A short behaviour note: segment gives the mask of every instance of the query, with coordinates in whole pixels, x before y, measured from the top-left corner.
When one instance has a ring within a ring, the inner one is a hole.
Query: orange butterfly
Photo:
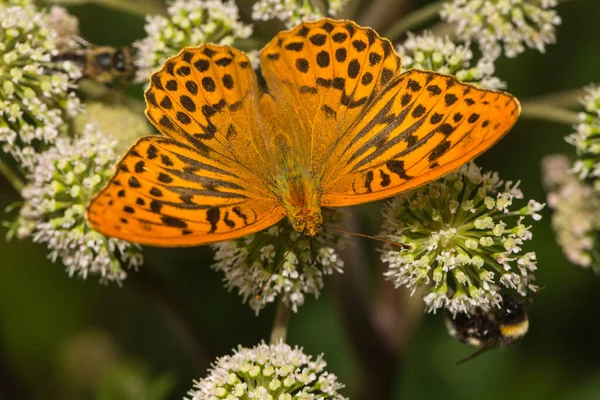
[[[147,245],[165,246],[196,245],[237,238],[265,229],[288,215],[295,230],[312,237],[317,234],[323,221],[320,208],[355,205],[396,195],[442,176],[468,162],[497,142],[513,126],[521,110],[517,99],[506,93],[481,89],[463,83],[452,76],[416,70],[400,73],[401,61],[389,41],[378,36],[374,30],[357,26],[354,22],[321,19],[278,34],[261,52],[261,68],[269,91],[262,89],[246,55],[228,46],[205,45],[186,49],[166,61],[162,69],[152,75],[149,88],[145,91],[147,117],[165,136],[145,136],[136,142],[119,163],[115,175],[88,208],[89,225],[104,234]]]

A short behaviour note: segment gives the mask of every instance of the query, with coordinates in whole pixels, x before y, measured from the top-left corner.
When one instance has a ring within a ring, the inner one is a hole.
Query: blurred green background
[[[194,380],[204,376],[209,363],[217,356],[228,354],[238,345],[252,346],[269,337],[275,306],[270,306],[257,317],[236,295],[223,289],[222,275],[208,269],[213,257],[209,247],[186,249],[146,249],[146,258],[152,262],[138,274],[132,272],[122,287],[101,285],[93,278],[86,281],[69,278],[61,265],[49,262],[45,247],[26,242],[0,240],[0,399],[181,399]],[[441,315],[425,315],[415,328],[395,371],[393,399],[474,399],[600,399],[600,323],[595,306],[600,304],[600,277],[569,264],[556,244],[550,225],[550,212],[545,210],[544,219],[533,227],[534,237],[528,249],[537,251],[539,263],[538,283],[546,288],[530,310],[531,329],[522,342],[508,349],[494,351],[458,367],[455,363],[473,350],[448,337]],[[558,44],[549,47],[544,55],[530,50],[515,59],[501,59],[497,64],[497,76],[509,83],[508,89],[521,100],[600,82],[599,1],[580,0],[561,3],[557,9],[564,23],[558,28]],[[329,368],[347,387],[343,394],[352,398],[358,389],[378,382],[365,381],[360,354],[352,344],[358,332],[349,332],[342,320],[338,300],[342,281],[329,279],[320,299],[309,298],[292,319],[288,343],[303,346],[308,354],[324,353]],[[521,180],[526,199],[546,200],[539,175],[542,156],[559,152],[573,154],[563,138],[572,128],[545,122],[521,119],[506,138],[477,161],[481,166],[498,171],[504,180]],[[88,4],[69,8],[80,20],[82,36],[95,44],[123,46],[143,37],[144,18]],[[360,208],[362,215],[374,216],[375,220],[364,221],[361,232],[377,233],[379,203]],[[0,209],[19,199],[17,193],[0,176]],[[375,262],[365,266],[372,298],[380,289]],[[385,5],[401,12],[430,2],[396,0]],[[378,348],[372,336],[359,337],[363,349]],[[128,88],[128,93],[141,99],[142,86]],[[368,259],[378,258],[371,244]],[[249,16],[249,6],[241,14]],[[0,228],[0,237],[7,231]]]

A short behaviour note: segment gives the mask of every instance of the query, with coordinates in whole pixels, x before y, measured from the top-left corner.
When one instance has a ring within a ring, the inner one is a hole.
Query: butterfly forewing
[[[271,179],[272,172],[265,148],[269,133],[263,126],[268,122],[261,119],[259,113],[259,91],[256,76],[246,55],[239,51],[227,46],[205,45],[196,48],[185,48],[178,55],[167,60],[160,71],[152,75],[149,87],[145,93],[147,105],[146,114],[152,123],[164,134],[201,151],[209,151],[211,158],[221,158],[225,163],[233,161],[243,168],[252,165],[254,175],[265,182]]]
[[[421,185],[444,175],[476,157],[495,143],[512,127],[518,117],[520,109],[517,99],[506,93],[481,89],[463,83],[451,76],[416,70],[411,70],[395,78],[381,91],[368,110],[342,138],[325,166],[323,206],[342,206],[362,203],[388,197]]]
[[[88,219],[92,227],[106,234],[139,243],[162,246],[203,244],[240,237],[263,229],[279,221],[285,215],[273,189],[274,166],[267,150],[272,123],[260,118],[260,104],[269,104],[260,98],[255,75],[246,56],[234,49],[222,46],[205,45],[197,48],[186,48],[177,56],[170,58],[161,70],[152,76],[150,86],[146,92],[147,116],[167,138],[149,137],[139,140],[128,152],[118,165],[116,173],[107,186],[92,202],[88,210]]]
[[[377,94],[400,70],[400,59],[395,53],[390,42],[381,38],[371,28],[363,28],[350,21],[337,21],[326,19],[315,22],[307,22],[289,31],[281,33],[261,51],[261,67],[269,88],[280,110],[279,114],[291,136],[296,152],[306,158],[308,166],[318,175],[322,172],[322,167],[343,134],[354,124],[358,117],[371,107],[370,102]]]

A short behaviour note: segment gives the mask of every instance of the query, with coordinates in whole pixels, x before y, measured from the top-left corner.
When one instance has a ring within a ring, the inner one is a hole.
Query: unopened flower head
[[[135,64],[138,69],[136,77],[137,82],[144,82],[148,80],[152,72],[160,68],[168,57],[175,55],[186,46],[197,46],[204,43],[209,43],[225,45],[233,45],[240,39],[248,38],[252,33],[252,26],[245,24],[239,20],[239,10],[233,0],[177,0],[172,2],[168,8],[168,17],[160,16],[148,16],[145,29],[148,36],[133,45],[137,50]]]
[[[555,28],[562,21],[554,9],[557,4],[557,0],[452,0],[443,5],[440,15],[445,21],[457,23],[457,33],[460,39],[477,41],[484,55],[491,58],[497,58],[503,52],[508,57],[514,57],[526,50],[526,46],[544,53],[546,45],[556,43]]]
[[[336,376],[326,371],[326,364],[321,355],[315,359],[305,354],[302,349],[297,347],[293,348],[282,342],[272,345],[260,344],[252,348],[239,347],[232,355],[219,358],[212,366],[207,377],[194,382],[194,388],[188,392],[189,400],[244,399],[269,400],[345,400],[343,396],[338,393],[344,386],[338,381]]]
[[[95,124],[88,124],[81,137],[73,140],[64,137],[57,140],[55,146],[38,156],[38,162],[30,177],[30,182],[22,192],[25,202],[20,215],[20,226],[17,231],[20,237],[32,236],[35,242],[45,243],[51,251],[50,258],[54,261],[60,259],[67,269],[69,275],[77,274],[85,278],[89,274],[100,275],[101,279],[107,281],[122,281],[126,276],[125,269],[140,266],[142,259],[139,248],[125,241],[105,237],[88,226],[86,220],[86,207],[93,195],[101,189],[113,172],[113,166],[116,160],[115,149],[116,141],[100,132]]]
[[[396,49],[402,58],[402,68],[407,69],[417,69],[434,71],[446,74],[452,74],[464,81],[488,89],[500,89],[505,87],[504,83],[494,76],[494,64],[492,59],[485,57],[480,58],[474,66],[472,66],[473,54],[469,47],[470,43],[458,45],[451,41],[449,37],[438,37],[427,31],[420,35],[409,33],[406,41]]]
[[[213,246],[216,251],[214,269],[225,273],[226,289],[236,288],[245,302],[249,300],[249,305],[257,313],[267,304],[274,301],[279,295],[287,306],[297,312],[297,307],[303,304],[307,293],[318,297],[323,286],[323,276],[341,271],[344,263],[332,247],[341,238],[323,228],[318,236],[310,239],[293,230],[287,221],[282,221],[267,230],[232,241],[218,243]],[[323,213],[327,223],[333,224],[341,219],[341,212]],[[287,257],[277,272],[275,269],[289,250]],[[293,250],[289,251],[297,240],[298,242]],[[261,288],[260,298],[255,297]]]
[[[584,181],[592,182],[593,186],[596,190],[600,191],[600,87],[591,86],[586,89],[587,94],[582,100],[585,110],[579,114],[580,123],[576,127],[576,131],[567,137],[567,141],[575,146],[577,151],[578,159],[574,164],[573,171]]]
[[[85,112],[75,120],[75,129],[82,132],[86,124],[93,122],[97,123],[99,128],[104,134],[111,136],[118,141],[115,150],[118,159],[134,143],[136,139],[142,136],[149,135],[153,133],[152,129],[144,115],[144,103],[137,104],[130,100],[127,105],[121,104],[109,104],[102,102],[92,102],[86,103]]]
[[[252,19],[258,21],[264,21],[276,19],[282,21],[287,28],[292,28],[300,23],[304,21],[313,21],[321,18],[325,16],[336,16],[343,8],[346,4],[348,0],[333,0],[328,3],[328,10],[323,12],[314,2],[303,0],[260,0],[254,4],[252,10]]]
[[[587,268],[592,268],[600,274],[600,192],[593,189],[591,185],[583,183],[572,174],[572,165],[567,157],[560,155],[546,157],[543,161],[544,184],[548,192],[547,204],[553,210],[552,223],[558,242],[569,261],[576,265]]]
[[[34,6],[26,2],[13,0],[0,4],[0,76],[0,144],[5,152],[12,154],[25,168],[31,170],[34,164],[35,153],[46,147],[67,131],[66,120],[78,113],[80,108],[78,99],[68,92],[70,81],[80,75],[78,68],[71,62],[54,62],[52,57],[56,52],[55,33],[49,28],[48,15],[37,11]]]
[[[534,278],[533,273],[536,269],[536,253],[524,252],[521,247],[532,237],[530,226],[525,225],[525,218],[539,220],[542,204],[532,201],[521,208],[515,209],[514,202],[523,198],[518,183],[502,182],[495,173],[483,173],[475,164],[471,163],[441,179],[425,186],[394,198],[384,209],[384,231],[390,239],[408,246],[406,250],[386,248],[381,259],[389,264],[389,269],[384,275],[398,287],[403,285],[415,292],[418,287],[426,286],[428,291],[424,298],[427,310],[435,312],[438,308],[446,308],[450,313],[471,312],[478,307],[484,309],[501,304],[501,290],[514,290],[523,296],[537,288],[531,284]]]

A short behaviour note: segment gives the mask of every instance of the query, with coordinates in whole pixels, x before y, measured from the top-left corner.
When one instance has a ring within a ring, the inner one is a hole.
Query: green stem
[[[270,338],[270,344],[276,344],[280,341],[286,342],[287,332],[291,314],[289,307],[280,298],[277,308],[273,327]]]
[[[7,164],[0,160],[0,173],[5,176],[5,177],[19,193],[20,193],[25,186],[24,180],[7,165]]]
[[[531,99],[526,102],[529,103],[535,103],[554,106],[556,107],[571,108],[575,108],[581,106],[580,100],[586,95],[586,91],[581,88],[577,88],[551,94],[539,96]]]
[[[164,14],[165,12],[164,6],[154,0],[90,0],[90,2],[105,7],[121,11],[127,13],[144,17],[147,15]]]
[[[559,123],[567,125],[573,125],[579,122],[578,113],[562,108],[551,105],[533,102],[524,102],[522,105],[522,110],[521,114],[523,118],[535,119],[540,120]]]
[[[433,3],[412,12],[404,17],[397,23],[387,30],[383,36],[387,38],[393,42],[397,40],[408,31],[437,16],[442,6],[447,1],[443,0]]]

